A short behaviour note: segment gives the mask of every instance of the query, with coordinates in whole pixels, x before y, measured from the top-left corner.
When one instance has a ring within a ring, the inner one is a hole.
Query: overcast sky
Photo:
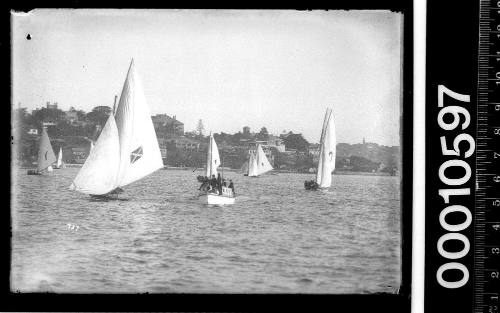
[[[13,96],[12,103],[32,110],[45,105],[46,101],[55,102],[65,111],[71,106],[87,111],[98,105],[113,105],[114,96],[120,94],[131,58],[133,58],[152,114],[165,113],[183,122],[186,131],[195,130],[198,119],[202,119],[207,131],[235,133],[247,125],[257,133],[263,125],[270,133],[279,134],[284,130],[302,133],[310,142],[318,142],[326,106],[333,108],[338,142],[359,143],[363,137],[368,141],[386,145],[399,145],[402,41],[402,14],[386,11],[308,11],[160,10],[46,10],[35,10],[28,14],[13,14],[12,52]]]

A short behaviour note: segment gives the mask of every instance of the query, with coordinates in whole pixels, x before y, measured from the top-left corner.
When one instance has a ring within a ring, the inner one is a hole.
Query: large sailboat
[[[311,190],[315,190],[319,188],[327,188],[331,186],[332,178],[332,173],[335,169],[336,149],[336,138],[334,121],[331,109],[327,108],[327,110],[324,119],[320,140],[320,145],[319,158],[317,167],[315,180],[304,182],[305,189]]]
[[[245,176],[256,177],[269,171],[273,169],[273,168],[266,156],[260,144],[258,144],[257,148],[255,153],[250,153],[249,160],[242,166],[245,170]]]
[[[37,165],[37,169],[32,170],[28,170],[27,175],[41,175],[44,171],[49,172],[53,171],[52,164],[57,161],[51,145],[50,140],[47,133],[46,127],[43,127],[39,145]]]
[[[111,113],[101,133],[89,155],[70,187],[70,189],[95,196],[102,196],[107,197],[121,193],[123,187],[136,181],[150,174],[163,167],[163,163],[158,143],[144,93],[138,76],[135,70],[134,62],[132,59],[118,104],[115,111]]]
[[[200,200],[204,203],[215,205],[234,204],[235,198],[232,189],[225,187],[221,187],[221,193],[217,190],[207,191],[199,196]],[[217,177],[217,168],[221,165],[218,149],[215,141],[212,134],[210,134],[208,147],[207,152],[207,163],[205,171],[205,176],[209,178]]]

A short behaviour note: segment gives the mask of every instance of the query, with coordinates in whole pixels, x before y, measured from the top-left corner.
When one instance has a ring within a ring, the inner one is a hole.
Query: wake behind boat
[[[320,138],[320,151],[315,180],[307,181],[304,182],[304,186],[306,190],[316,190],[319,188],[327,188],[331,186],[332,177],[332,173],[335,169],[336,149],[336,141],[335,126],[331,109],[327,108]]]
[[[124,190],[121,188],[150,174],[163,167],[163,163],[159,147],[144,93],[134,66],[134,62],[132,59],[117,107],[110,115],[94,147],[70,187],[71,190],[75,190],[93,196],[114,198]]]

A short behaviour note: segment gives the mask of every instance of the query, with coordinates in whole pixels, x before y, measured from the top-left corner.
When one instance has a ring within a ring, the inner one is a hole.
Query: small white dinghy
[[[200,195],[199,199],[204,203],[206,203],[212,205],[217,205],[234,204],[235,202],[235,198],[233,193],[232,190],[226,187],[222,187],[222,195],[217,194],[208,192],[204,194]]]
[[[233,193],[232,189],[226,187],[222,187],[222,195],[217,191],[207,191],[206,193],[199,195],[199,199],[204,203],[212,205],[216,205],[235,204],[235,197]],[[217,176],[217,168],[220,164],[220,159],[219,154],[216,143],[211,133],[210,135],[209,142],[209,146],[207,150],[207,163],[205,176],[210,178],[213,175]]]

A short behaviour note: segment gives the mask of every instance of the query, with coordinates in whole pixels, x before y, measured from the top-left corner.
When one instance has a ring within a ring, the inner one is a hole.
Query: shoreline
[[[366,172],[344,171],[335,171],[332,175],[350,175],[373,176],[393,176],[395,177],[400,175],[390,175],[389,173],[381,172]],[[204,170],[203,168],[198,168],[194,169],[190,167],[179,167],[165,166],[160,170],[181,170],[186,171],[190,170],[193,172],[200,172]],[[266,175],[286,174],[289,173],[298,174],[311,175],[316,173],[293,171],[273,170]],[[65,166],[69,168],[81,168],[84,164],[72,163],[66,163]],[[239,169],[224,168],[224,172],[238,172]],[[20,166],[19,169],[31,169],[34,167]]]
[[[344,171],[337,171],[332,174],[335,175],[352,175],[375,176],[400,176],[398,175],[390,175],[389,173],[381,172],[366,172]],[[285,174],[289,173],[298,174],[310,175],[315,173],[292,171],[277,170],[273,170],[263,175],[271,175],[280,173]],[[176,167],[166,166],[161,170],[190,170],[194,172],[203,171],[203,168],[198,168],[194,169],[189,167]],[[224,172],[238,172],[239,169],[224,168]],[[220,171],[221,169],[219,166],[218,170]]]

